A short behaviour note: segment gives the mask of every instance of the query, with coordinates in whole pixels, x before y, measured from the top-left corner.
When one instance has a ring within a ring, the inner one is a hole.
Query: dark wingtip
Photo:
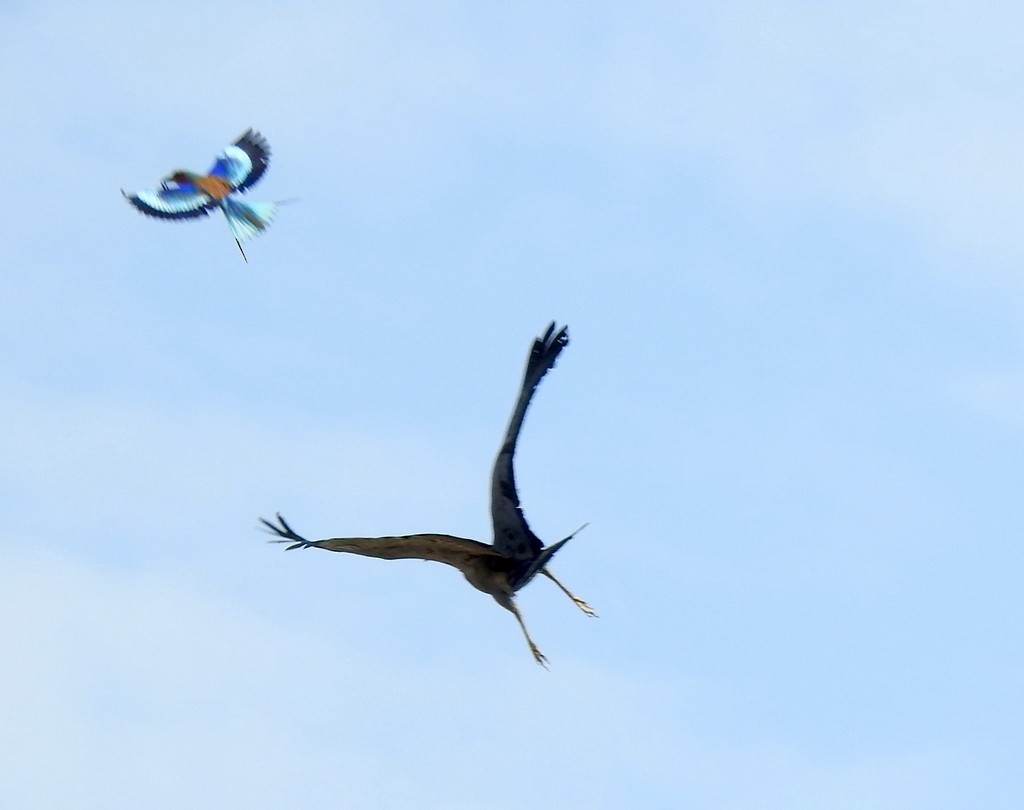
[[[293,543],[284,550],[289,551],[298,548],[306,548],[311,547],[310,543],[296,534],[280,513],[276,513],[275,517],[279,525],[277,525],[261,517],[259,519],[266,529],[278,536],[267,542],[276,543]]]
[[[569,344],[568,325],[564,326],[556,332],[556,322],[552,321],[543,334],[535,340],[531,355],[531,362],[536,362],[546,357],[551,364],[563,348]]]
[[[278,512],[275,516],[278,524],[273,523],[273,522],[262,517],[258,518],[264,530],[275,535],[277,538],[268,542],[290,542],[291,538],[287,535],[292,532],[290,527]]]
[[[556,333],[557,321],[552,321],[547,327],[544,333],[538,340],[541,345],[548,346],[558,345],[563,347],[569,343],[568,325],[562,326]]]
[[[251,127],[234,141],[233,145],[241,149],[248,155],[252,165],[250,172],[236,187],[235,191],[244,192],[253,185],[258,182],[268,168],[271,152],[269,144],[260,132]]]
[[[253,127],[249,127],[246,131],[239,136],[234,142],[235,145],[244,148],[244,145],[250,145],[262,150],[269,158],[270,149],[269,145],[265,137],[257,130]]]

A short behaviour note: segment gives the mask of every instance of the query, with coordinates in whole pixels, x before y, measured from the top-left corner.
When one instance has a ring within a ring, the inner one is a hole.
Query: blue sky
[[[8,2],[0,12],[0,141],[6,149],[0,296],[0,556],[0,806],[64,808],[298,807],[437,808],[1013,808],[1023,791],[1018,752],[1024,747],[1021,466],[1024,437],[1023,55],[1018,43],[1024,12],[1012,3],[546,3],[161,3]],[[489,541],[488,478],[531,339],[552,319],[569,324],[572,342],[534,400],[520,444],[516,475],[530,525],[550,543],[589,521],[552,568],[602,616],[590,622],[545,580],[520,592],[519,605],[552,670],[534,665],[512,617],[446,567],[309,552],[284,555],[256,531],[257,517],[280,511],[308,537],[437,531]],[[250,125],[268,137],[274,158],[253,199],[299,198],[240,259],[223,220],[167,224],[138,216],[118,191],[148,187],[175,167],[199,170]]]

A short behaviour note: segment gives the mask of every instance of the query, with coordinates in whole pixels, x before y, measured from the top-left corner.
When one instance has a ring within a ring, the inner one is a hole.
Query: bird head
[[[168,184],[173,183],[180,186],[194,183],[196,177],[193,173],[183,170],[176,170],[169,175],[163,182],[165,188]]]

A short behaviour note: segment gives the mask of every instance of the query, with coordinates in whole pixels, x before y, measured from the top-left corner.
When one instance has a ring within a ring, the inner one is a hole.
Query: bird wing
[[[150,216],[166,219],[184,219],[208,215],[211,209],[219,204],[190,183],[181,185],[167,180],[159,189],[141,191],[131,195],[122,191],[126,199],[141,212]]]
[[[225,148],[222,154],[218,157],[208,174],[223,178],[230,183],[234,191],[243,191],[256,183],[262,176],[268,167],[271,149],[265,139],[256,131],[249,129],[238,138],[235,143]]]
[[[447,535],[429,533],[399,536],[365,537],[341,537],[310,541],[295,532],[282,515],[276,514],[276,522],[260,518],[264,528],[277,537],[270,542],[290,544],[288,550],[314,547],[332,551],[343,552],[384,559],[420,559],[445,563],[465,571],[475,561],[487,559],[495,570],[507,569],[512,562],[491,546],[474,540]]]
[[[383,559],[418,559],[441,562],[465,570],[475,560],[485,556],[503,559],[492,547],[474,540],[445,535],[427,533],[402,536],[332,538],[309,542],[307,545],[333,551],[344,552]]]
[[[567,327],[555,331],[556,324],[552,322],[542,336],[534,341],[527,363],[519,396],[508,426],[504,441],[494,463],[491,490],[491,508],[494,536],[493,547],[500,552],[518,559],[533,559],[543,547],[542,541],[530,530],[521,509],[514,478],[513,461],[517,440],[529,403],[541,379],[553,367],[558,356],[569,341]]]

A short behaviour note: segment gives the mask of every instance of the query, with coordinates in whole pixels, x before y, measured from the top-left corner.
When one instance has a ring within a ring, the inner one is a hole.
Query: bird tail
[[[229,197],[221,201],[221,206],[233,235],[245,259],[245,255],[241,243],[262,233],[269,225],[277,213],[278,207],[277,203],[245,202]]]
[[[511,584],[515,592],[527,584],[541,569],[545,567],[558,550],[589,524],[584,524],[568,536],[554,544],[543,549],[536,558],[524,566],[520,571],[513,574]]]

